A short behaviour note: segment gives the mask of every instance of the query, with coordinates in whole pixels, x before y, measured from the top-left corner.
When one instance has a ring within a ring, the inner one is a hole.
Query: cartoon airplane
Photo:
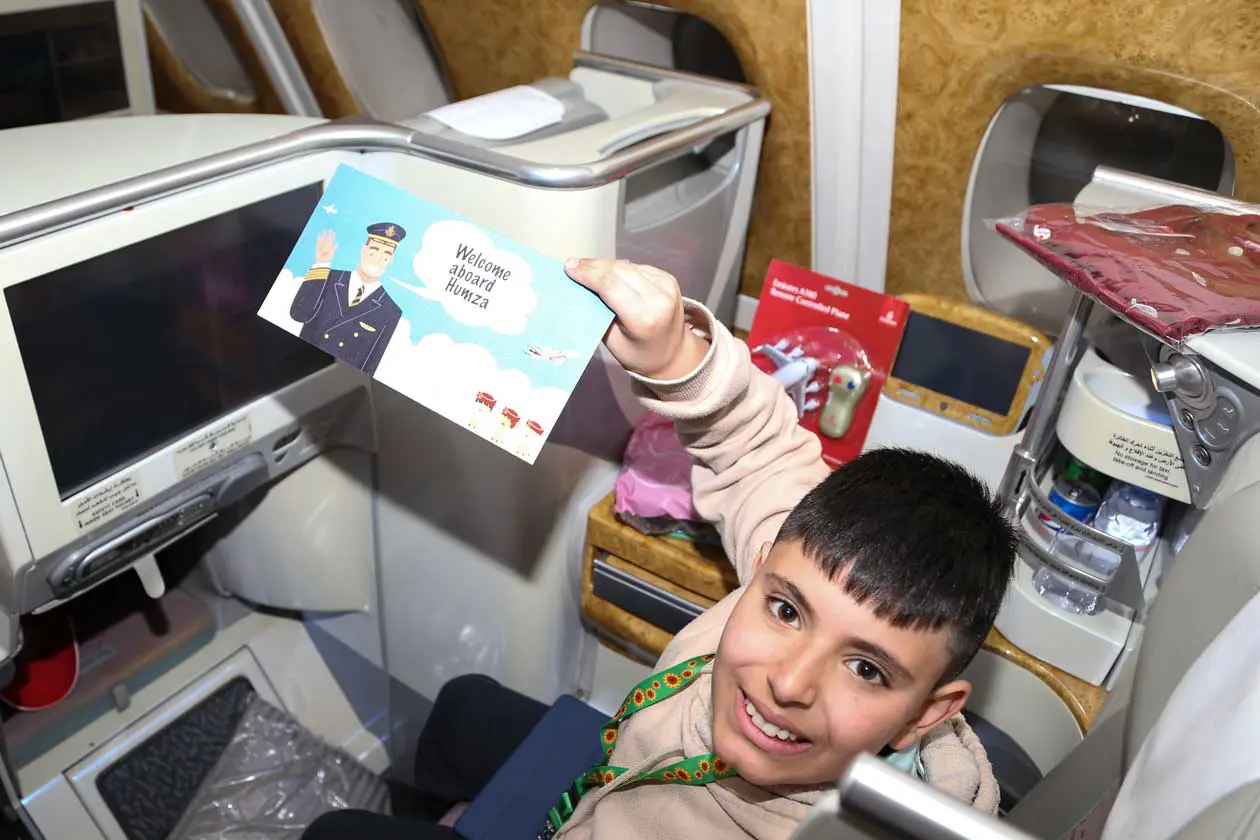
[[[792,348],[789,352],[787,340],[782,340],[773,345],[763,344],[755,348],[754,352],[762,353],[774,363],[776,370],[770,375],[782,385],[795,403],[799,419],[807,412],[818,408],[820,403],[808,396],[822,390],[821,384],[811,382],[819,367],[819,360],[804,355],[803,349],[799,346]]]
[[[338,211],[335,204],[328,204],[324,205],[321,205],[321,209],[328,215],[334,215],[338,213]]]
[[[563,364],[569,360],[577,358],[584,354],[574,350],[558,350],[546,346],[530,344],[525,352],[529,356],[558,365]]]

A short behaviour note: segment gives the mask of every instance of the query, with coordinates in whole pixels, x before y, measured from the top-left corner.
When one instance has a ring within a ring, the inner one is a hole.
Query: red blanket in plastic
[[[996,223],[996,230],[1075,287],[1086,292],[1130,322],[1173,345],[1213,329],[1260,327],[1260,215],[1235,215],[1178,205],[1131,213],[1103,213],[1078,219],[1072,205],[1054,204],[1031,207],[1022,219]]]

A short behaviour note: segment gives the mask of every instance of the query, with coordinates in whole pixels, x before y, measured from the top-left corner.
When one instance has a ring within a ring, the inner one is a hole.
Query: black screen
[[[0,16],[0,129],[73,119],[129,108],[129,101],[114,2],[96,2]]]
[[[58,489],[63,498],[251,400],[282,387],[332,363],[332,358],[256,315],[322,192],[320,185],[311,185],[132,245],[7,288],[6,299]]]
[[[1000,415],[1008,414],[1028,359],[1030,349],[912,310],[891,375],[904,381]]]

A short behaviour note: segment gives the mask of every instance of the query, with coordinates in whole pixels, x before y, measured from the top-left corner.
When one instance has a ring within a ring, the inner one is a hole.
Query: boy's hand
[[[576,259],[565,262],[566,272],[576,281],[595,292],[615,314],[615,319],[603,341],[611,353],[626,370],[650,379],[661,380],[679,379],[691,373],[700,365],[708,351],[708,343],[693,332],[684,320],[681,293],[676,279],[668,273],[650,266],[634,264],[623,260],[593,259]]]

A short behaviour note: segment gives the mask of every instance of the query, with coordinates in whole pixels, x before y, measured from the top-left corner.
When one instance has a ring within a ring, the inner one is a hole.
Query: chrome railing
[[[580,52],[573,59],[576,66],[601,69],[650,80],[676,79],[744,94],[749,100],[728,110],[646,140],[603,158],[575,164],[552,164],[537,162],[423,133],[406,127],[369,119],[353,118],[317,124],[276,137],[166,168],[5,215],[0,217],[0,248],[131,207],[258,168],[310,154],[327,151],[390,151],[420,157],[531,187],[558,190],[575,190],[601,186],[681,155],[701,145],[768,116],[771,103],[752,87],[620,59]]]

